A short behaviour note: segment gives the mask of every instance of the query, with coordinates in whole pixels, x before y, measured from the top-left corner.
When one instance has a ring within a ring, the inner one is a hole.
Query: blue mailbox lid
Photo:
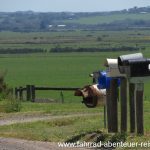
[[[106,71],[100,71],[100,75],[98,79],[98,88],[101,89],[106,89],[110,88],[110,81],[113,79],[111,77],[107,77],[107,75]],[[116,78],[118,79],[118,86],[120,86],[120,79]]]

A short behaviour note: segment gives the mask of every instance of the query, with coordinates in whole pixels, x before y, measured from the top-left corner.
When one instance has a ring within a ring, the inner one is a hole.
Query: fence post
[[[27,101],[31,101],[31,87],[30,89],[31,86],[30,85],[26,85],[26,99]]]
[[[129,100],[130,114],[130,132],[133,133],[135,132],[135,84],[131,83],[129,83]]]
[[[15,99],[18,99],[18,90],[16,86],[15,89]]]
[[[121,132],[127,132],[127,79],[125,78],[121,78],[120,93],[121,107]]]
[[[19,99],[22,100],[23,100],[23,92],[22,87],[19,87]]]
[[[140,84],[136,84],[136,115],[137,129],[137,134],[139,134],[143,135],[144,133],[143,117],[143,98],[144,84],[142,83],[138,83]]]
[[[64,103],[64,98],[62,90],[60,93],[61,98],[61,102]]]
[[[33,85],[31,85],[31,98],[32,102],[35,102],[35,86]]]

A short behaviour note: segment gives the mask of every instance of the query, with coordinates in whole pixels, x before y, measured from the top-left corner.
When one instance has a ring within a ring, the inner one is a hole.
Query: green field
[[[131,13],[126,13],[122,14],[111,14],[95,16],[82,17],[78,19],[69,20],[68,22],[68,20],[65,22],[73,23],[88,24],[98,24],[109,23],[117,21],[130,20],[149,20],[150,16],[150,13],[143,14],[141,13],[142,14],[138,13],[140,14],[135,13],[137,14]]]
[[[85,85],[91,84],[92,80],[89,76],[89,74],[96,70],[98,70],[103,69],[102,65],[104,61],[108,54],[106,53],[84,53],[80,54],[74,53],[70,53],[72,54],[51,54],[45,55],[41,54],[37,55],[21,55],[15,56],[1,57],[0,62],[0,66],[1,70],[5,71],[6,70],[7,72],[6,81],[10,87],[14,87],[25,86],[28,84],[32,84],[37,86],[68,87],[82,87]],[[60,96],[59,92],[42,92],[40,95],[42,94],[44,96],[49,97],[54,95],[54,98],[58,99],[61,97]],[[64,92],[64,98],[72,101],[72,100],[76,98],[73,96],[73,92]],[[112,53],[110,54],[116,56],[118,54]]]
[[[103,64],[106,58],[115,58],[122,54],[129,53],[127,52],[115,52],[117,53],[111,52],[102,52],[100,53],[83,53],[57,54],[51,54],[45,55],[41,54],[33,55],[24,55],[6,56],[1,57],[0,61],[0,65],[1,71],[7,71],[6,80],[6,82],[9,86],[15,88],[13,87],[25,86],[28,84],[32,84],[37,86],[41,86],[64,87],[82,87],[85,85],[92,84],[92,79],[88,75],[94,71],[101,70],[105,70],[105,68]],[[39,95],[49,97],[54,95],[54,98],[58,99],[61,97],[60,96],[59,92],[43,92]],[[72,100],[76,98],[73,96],[73,92],[64,92],[64,98],[72,101]],[[150,84],[146,84],[145,92],[145,96],[146,100],[150,100],[150,95],[149,90]],[[145,55],[146,57],[150,56],[147,52]]]
[[[132,52],[111,52],[79,53],[50,53],[51,48],[56,47],[85,48],[109,48],[126,46],[137,47],[143,52],[146,57],[150,56],[149,49],[150,51],[150,30],[130,30],[128,31],[85,31],[51,32],[20,33],[10,32],[0,32],[0,49],[8,49],[35,48],[40,48],[45,49],[48,53],[34,54],[23,54],[5,55],[1,54],[0,65],[0,71],[2,72],[7,71],[6,80],[7,84],[11,87],[25,86],[28,84],[33,84],[37,86],[44,86],[81,87],[88,84],[91,84],[92,79],[88,76],[91,72],[105,69],[103,65],[105,59],[110,57],[115,58],[122,54],[130,53]],[[49,97],[53,97],[60,100],[60,92],[38,92],[39,96]],[[63,97],[69,101],[74,101],[75,97],[74,97],[72,92],[65,92]],[[147,87],[145,90],[146,100],[149,100],[150,95]],[[97,41],[98,37],[102,39],[101,41]],[[147,83],[146,87],[150,86]]]
[[[28,84],[33,84],[37,86],[72,87],[81,87],[92,83],[92,79],[88,75],[94,71],[107,69],[103,65],[106,58],[116,58],[123,54],[134,53],[129,51],[121,51],[115,52],[100,52],[60,53],[50,53],[52,52],[33,54],[14,54],[0,55],[0,73],[7,72],[5,80],[9,87],[15,88],[13,87],[25,86]],[[33,140],[50,141],[64,141],[71,138],[72,136],[93,131],[101,131],[108,132],[104,129],[103,122],[103,108],[90,109],[86,108],[81,102],[81,98],[75,98],[73,92],[64,92],[65,104],[56,103],[58,104],[40,104],[28,102],[22,102],[22,106],[20,112],[7,114],[5,113],[0,113],[0,118],[9,118],[21,115],[27,115],[34,114],[32,115],[42,114],[61,115],[89,113],[95,113],[100,112],[100,116],[88,117],[76,117],[71,119],[50,121],[39,121],[30,123],[9,125],[0,127],[0,136],[9,137],[14,137]],[[150,31],[146,30],[142,30],[140,31],[137,30],[133,31],[97,31],[99,32],[91,31],[62,32],[34,33],[22,33],[0,32],[0,48],[6,49],[9,48],[15,49],[26,48],[43,48],[49,51],[53,47],[59,46],[62,47],[108,47],[131,46],[135,46],[139,47],[139,52],[143,52],[145,57],[150,57]],[[140,138],[135,136],[128,136],[128,140],[140,141],[149,140],[150,125],[150,119],[149,117],[150,113],[149,109],[150,105],[150,82],[145,83],[144,104],[144,113],[145,135]],[[37,92],[37,98],[49,98],[60,99],[60,92],[45,91],[47,92]],[[102,41],[97,40],[98,37],[102,37]],[[0,101],[1,105],[4,101]]]
[[[76,30],[78,31],[58,32],[44,32],[22,33],[16,32],[18,33],[10,32],[0,32],[0,49],[12,49],[33,48],[40,48],[47,51],[47,52],[51,51],[51,48],[59,47],[80,48],[110,48],[126,46],[142,48],[144,47],[146,50],[150,48],[150,43],[149,45],[150,37],[150,30],[139,30],[119,31],[82,31]],[[97,40],[100,38],[102,40]]]

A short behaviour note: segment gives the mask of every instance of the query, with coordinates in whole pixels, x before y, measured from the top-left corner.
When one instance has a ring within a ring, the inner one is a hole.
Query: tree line
[[[137,47],[123,46],[119,47],[113,47],[109,48],[111,47],[107,48],[74,48],[68,47],[62,48],[58,47],[52,48],[50,52],[57,53],[72,52],[105,52],[120,51],[137,51],[140,49]]]
[[[8,48],[2,49],[1,47],[0,52],[0,54],[22,54],[35,53],[42,53],[46,51],[44,49],[40,49],[34,48],[36,49],[30,48],[22,48],[18,49],[12,48]]]

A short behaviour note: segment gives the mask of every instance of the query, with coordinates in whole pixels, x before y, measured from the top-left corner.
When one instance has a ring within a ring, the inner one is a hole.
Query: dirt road
[[[60,119],[65,118],[63,119],[67,118],[78,117],[88,116],[92,116],[99,115],[99,113],[82,113],[78,114],[74,114],[66,115],[53,116],[49,114],[31,115],[33,114],[29,115],[20,115],[3,118],[0,118],[0,126],[5,125],[9,125],[17,123],[33,122],[37,121],[50,120]]]
[[[66,148],[58,147],[58,145],[57,143],[49,142],[31,141],[18,139],[10,138],[4,138],[0,137],[0,150],[88,150],[85,148]],[[78,117],[85,116],[92,116],[99,115],[99,113],[91,113],[93,114],[88,113],[86,113],[81,114],[76,114],[66,115],[58,116],[54,116],[47,114],[39,115],[35,116],[31,115],[19,115],[10,117],[2,118],[0,120],[0,126],[5,125],[10,125],[16,123],[32,122],[36,121],[45,120],[52,120],[66,118]]]
[[[56,143],[51,142],[47,142],[31,141],[18,139],[10,138],[0,138],[0,150],[89,150],[91,149],[81,148],[66,148],[58,147],[58,144]]]

